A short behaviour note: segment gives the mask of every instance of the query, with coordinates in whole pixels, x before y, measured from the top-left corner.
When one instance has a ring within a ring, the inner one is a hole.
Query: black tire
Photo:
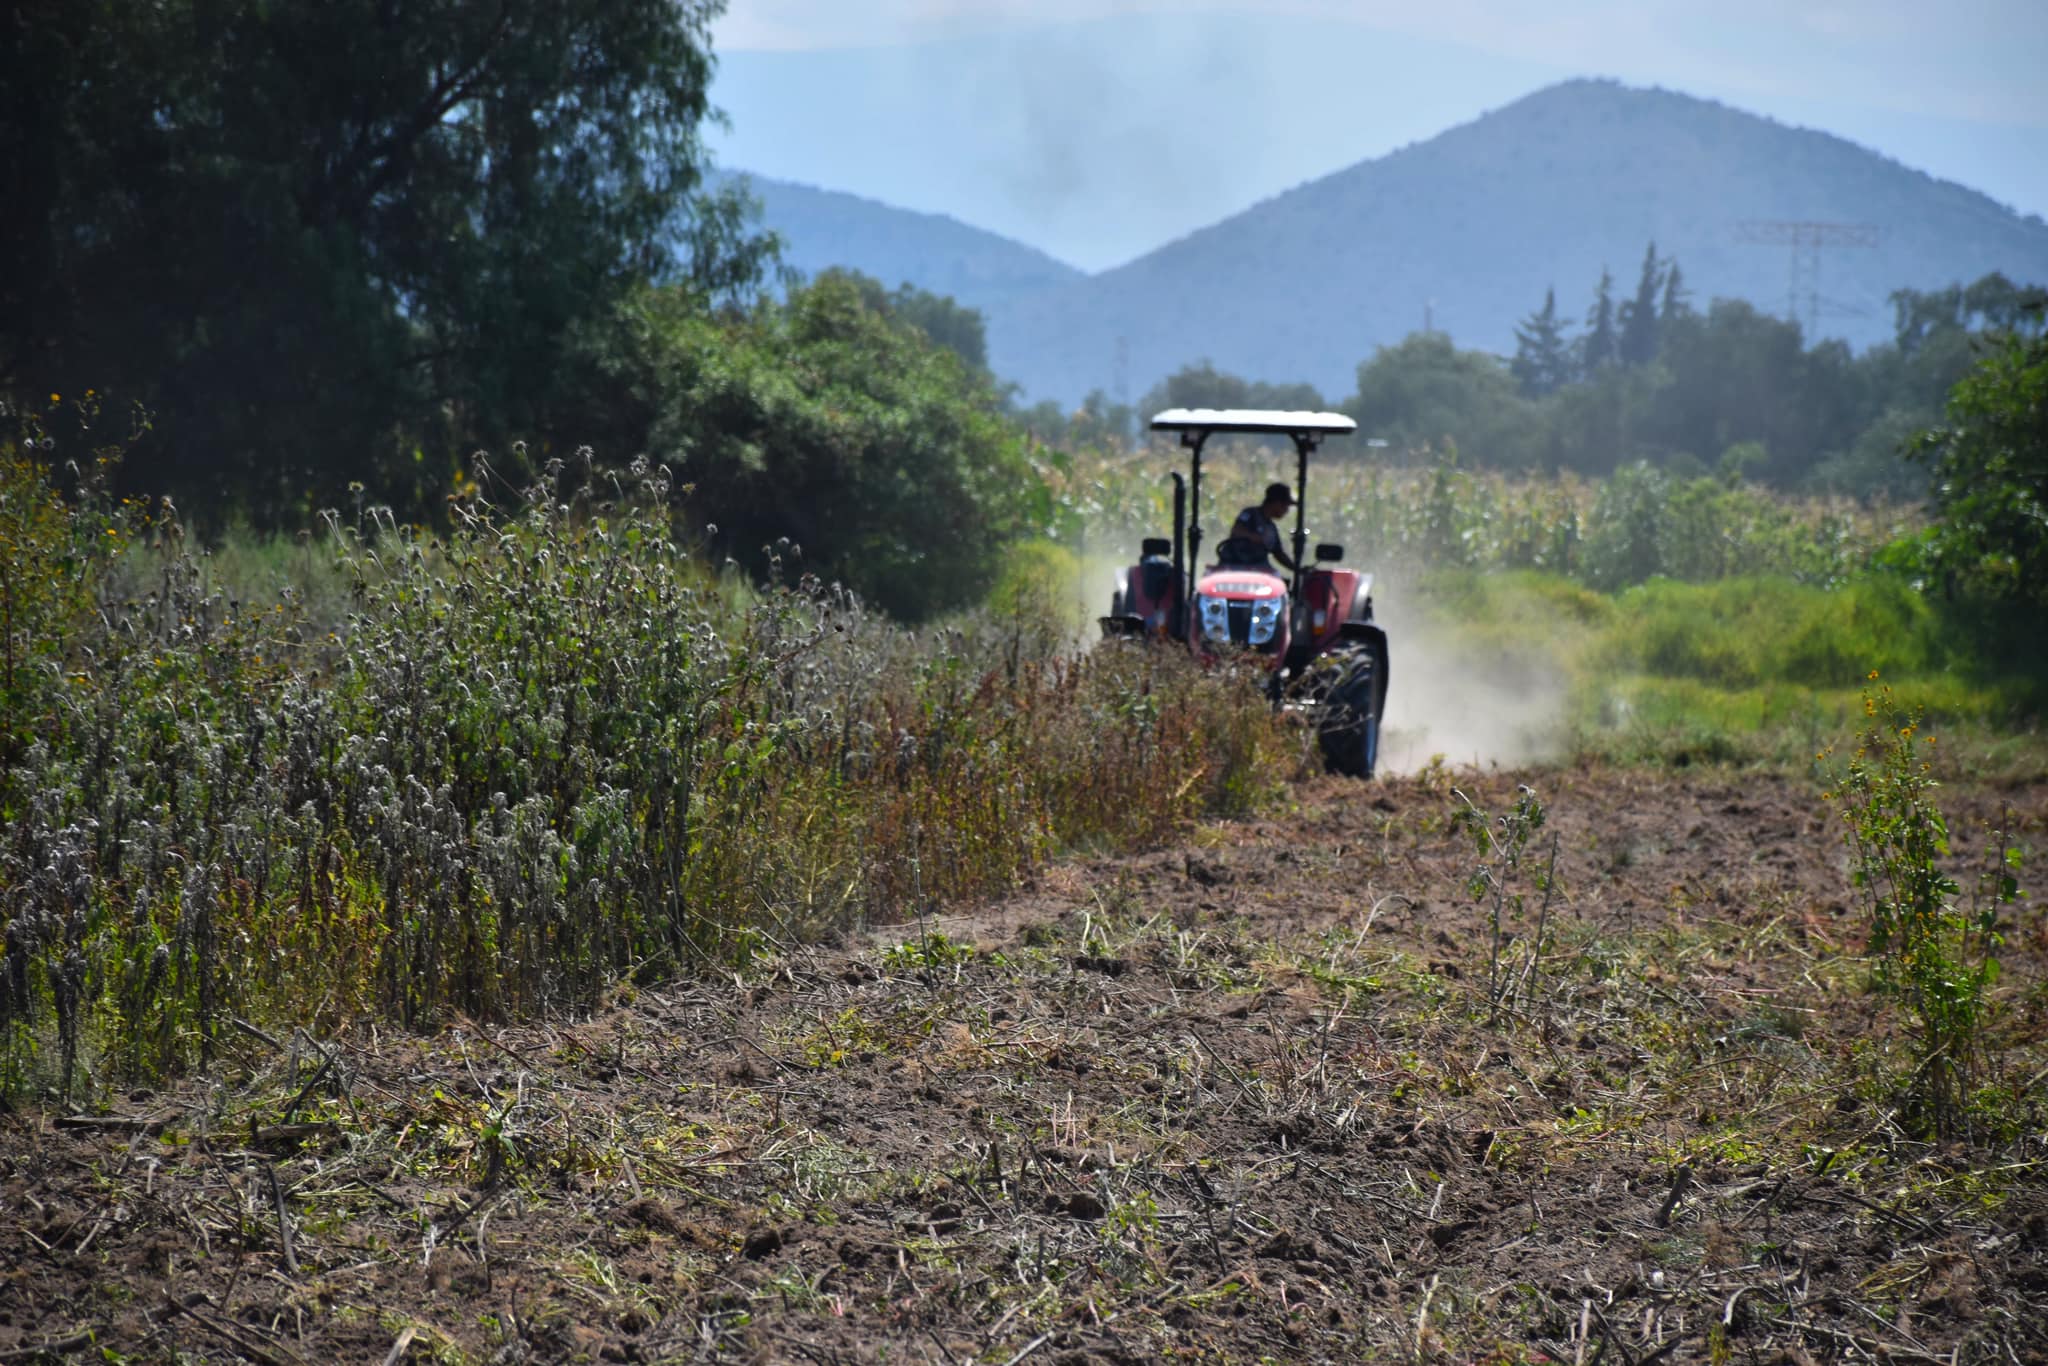
[[[1332,772],[1362,779],[1372,778],[1378,756],[1381,707],[1384,691],[1375,651],[1360,649],[1343,654],[1340,662],[1332,660],[1333,676],[1327,688],[1318,737],[1326,767]]]

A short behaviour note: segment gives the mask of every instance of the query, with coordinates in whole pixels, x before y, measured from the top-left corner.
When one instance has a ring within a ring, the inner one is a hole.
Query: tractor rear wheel
[[[1381,700],[1384,694],[1372,651],[1364,649],[1350,651],[1330,663],[1334,674],[1325,692],[1318,737],[1326,767],[1333,772],[1359,778],[1372,777],[1378,756]]]

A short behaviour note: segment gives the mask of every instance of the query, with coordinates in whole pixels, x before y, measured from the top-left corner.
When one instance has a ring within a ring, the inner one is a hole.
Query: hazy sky
[[[1562,78],[1592,75],[1672,88],[1845,137],[2030,213],[2048,213],[2048,0],[1427,0],[1266,0],[734,0],[714,32],[723,67],[714,95],[734,126],[713,140],[723,164],[939,212],[1015,237],[1090,270],[1115,264],[1293,185],[1428,137]]]

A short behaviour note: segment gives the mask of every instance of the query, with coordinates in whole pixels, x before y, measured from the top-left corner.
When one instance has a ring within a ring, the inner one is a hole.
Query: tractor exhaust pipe
[[[1173,556],[1172,565],[1179,601],[1174,613],[1174,619],[1168,623],[1172,637],[1178,639],[1185,635],[1185,614],[1188,597],[1185,550],[1187,509],[1187,490],[1185,478],[1177,470],[1171,476],[1174,484],[1173,505]]]

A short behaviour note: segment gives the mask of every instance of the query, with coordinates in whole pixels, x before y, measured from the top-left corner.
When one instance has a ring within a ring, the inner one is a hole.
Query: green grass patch
[[[1919,677],[1939,667],[1943,656],[1938,618],[1923,596],[1890,577],[1868,577],[1830,588],[1779,578],[1751,577],[1696,584],[1657,579],[1620,593],[1598,663],[1607,668],[1664,678],[1692,680],[1734,690],[1760,690],[1779,683],[1821,690],[1851,688],[1875,669],[1890,677]]]
[[[1975,776],[2022,776],[2048,766],[2048,752],[2030,723],[2040,687],[2023,661],[2003,649],[2014,624],[1944,607],[1901,577],[1875,571],[1830,587],[1782,576],[1754,576],[1697,583],[1658,579],[1607,595],[1561,575],[1527,570],[1501,573],[1450,571],[1427,576],[1418,588],[1430,632],[1449,643],[1464,667],[1537,671],[1566,680],[1555,746],[1562,753],[1631,763],[1809,765],[1816,752],[1852,733],[1862,721],[1862,688],[1874,671],[1954,746],[1948,760]]]

